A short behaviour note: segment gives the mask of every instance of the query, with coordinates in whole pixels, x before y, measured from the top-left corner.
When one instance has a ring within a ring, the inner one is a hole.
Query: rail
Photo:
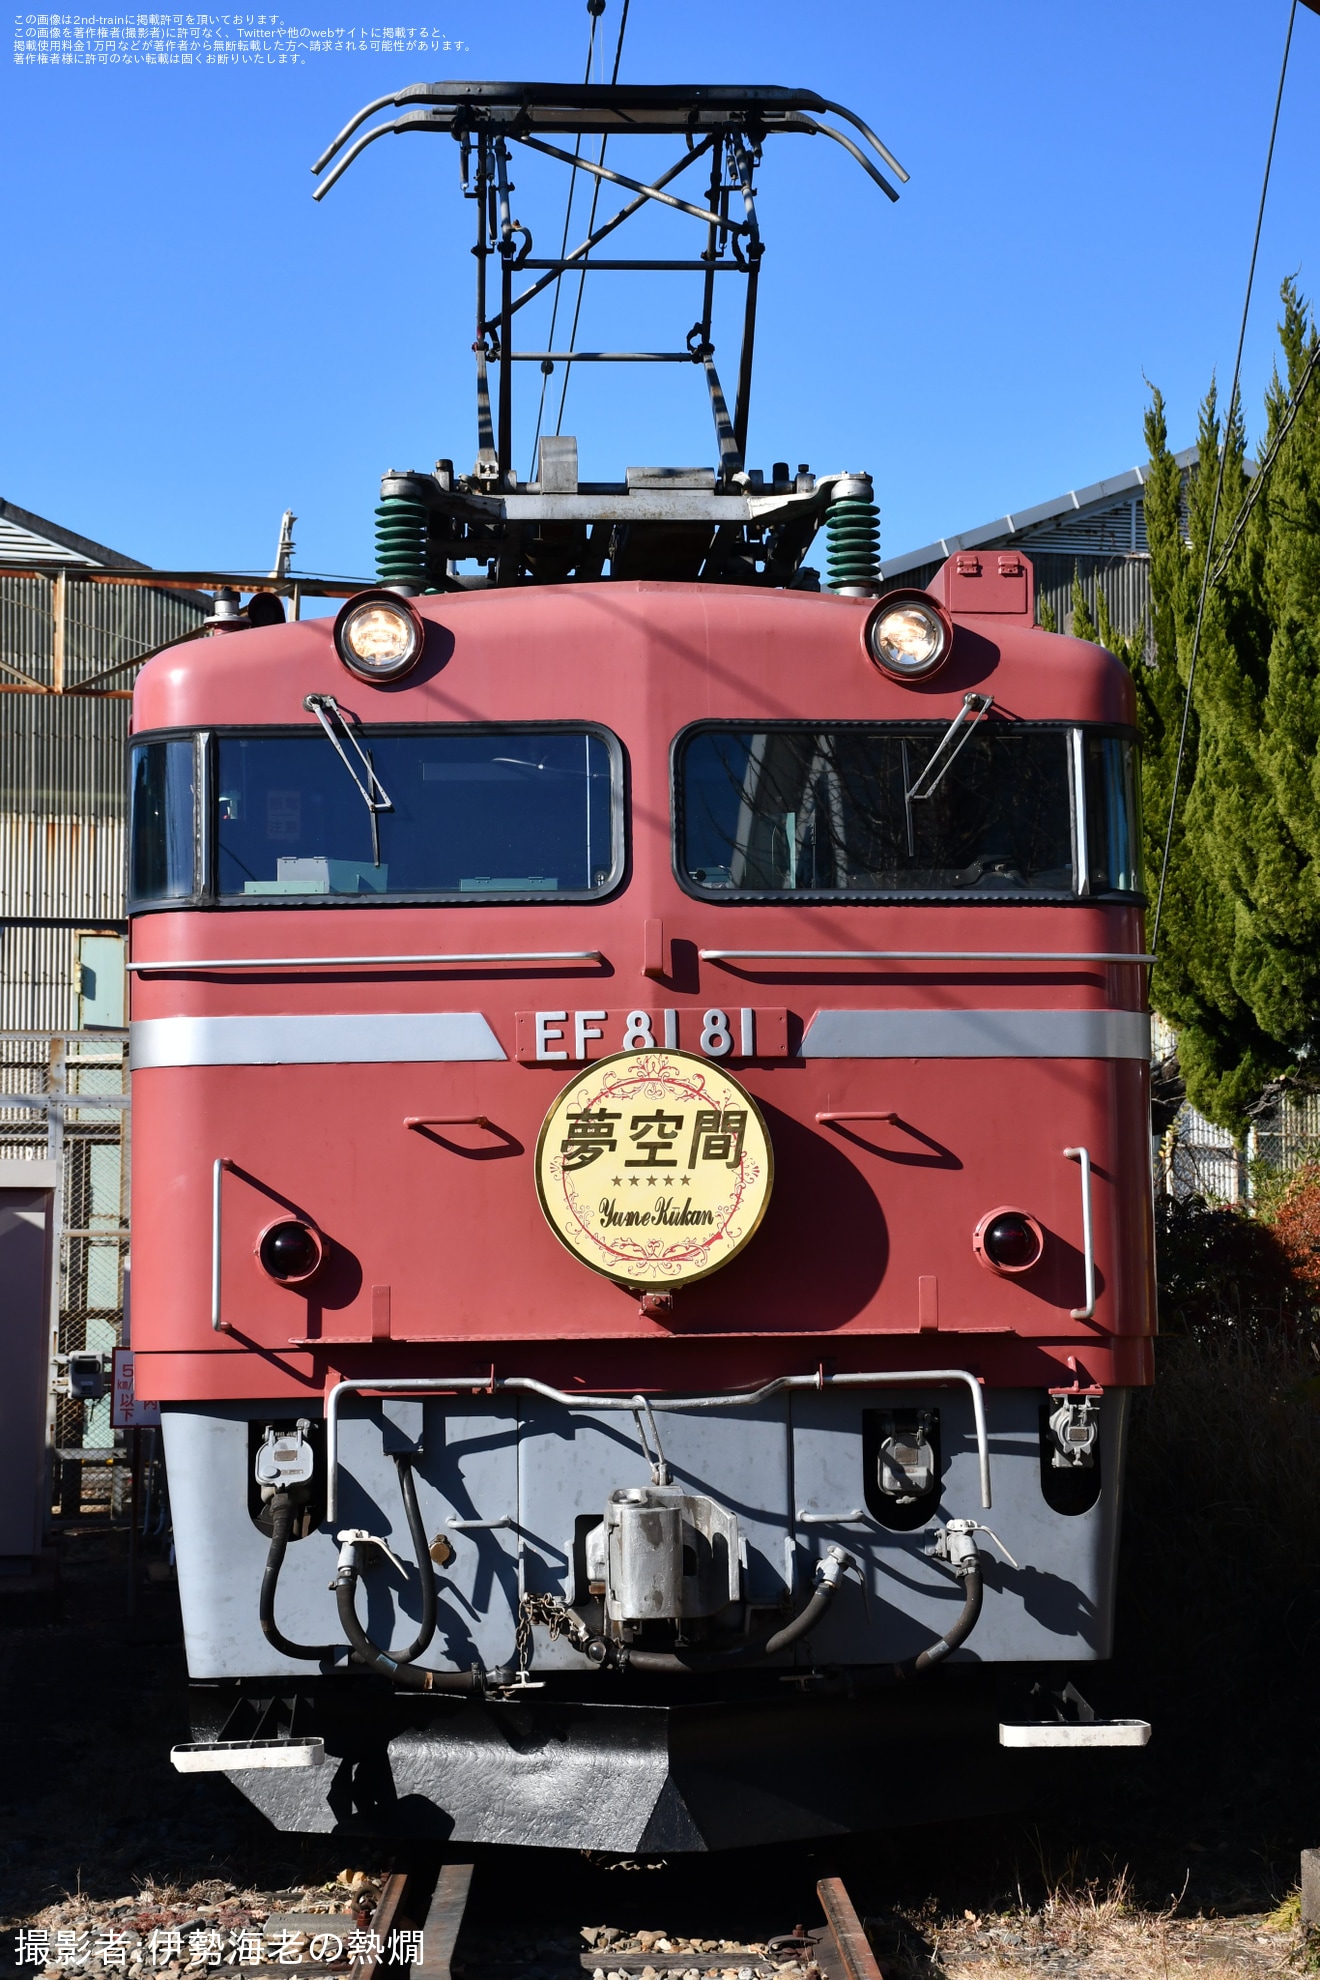
[[[960,1384],[968,1389],[974,1418],[982,1509],[992,1505],[989,1447],[984,1405],[979,1379],[968,1370],[947,1368],[778,1377],[752,1390],[726,1390],[686,1396],[649,1395],[642,1398],[651,1410],[678,1413],[753,1406],[783,1392]],[[343,1379],[329,1389],[326,1400],[327,1524],[333,1528],[339,1516],[339,1436],[342,1400],[349,1394],[364,1394],[531,1393],[571,1409],[634,1414],[639,1396],[597,1396],[565,1392],[527,1376],[496,1377],[488,1375],[446,1377],[391,1377]]]
[[[412,1868],[386,1877],[371,1920],[371,1939],[381,1950],[355,1969],[361,1980],[374,1980],[391,1968],[403,1980],[452,1980],[455,1972],[485,1972],[491,1964],[486,1934],[494,1924],[504,1942],[508,1923],[493,1882],[489,1885],[471,1860],[449,1860],[434,1871],[423,1851]],[[722,1939],[717,1964],[763,1980],[792,1975],[833,1980],[882,1980],[882,1972],[860,1916],[841,1878],[829,1877],[815,1883],[823,1924],[797,1925],[792,1931],[753,1945],[739,1945],[735,1939]],[[694,1950],[703,1942],[680,1940],[665,1953],[641,1938],[611,1936],[614,1945],[599,1944],[594,1931],[587,1934],[578,1969],[584,1977],[602,1967],[621,1975],[657,1974],[668,1980],[696,1966],[709,1970],[711,1955]],[[411,1961],[388,1957],[398,1927],[420,1924]]]

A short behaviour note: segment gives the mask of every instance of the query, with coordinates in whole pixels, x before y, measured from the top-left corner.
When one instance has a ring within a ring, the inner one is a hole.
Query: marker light
[[[256,1249],[258,1259],[265,1272],[280,1285],[296,1286],[310,1279],[319,1270],[324,1258],[324,1244],[319,1232],[300,1219],[284,1219],[269,1226],[260,1234]]]
[[[1027,1271],[1039,1261],[1044,1248],[1042,1231],[1036,1220],[1025,1212],[1009,1207],[999,1207],[982,1218],[973,1235],[973,1248],[978,1260],[990,1270],[1002,1275],[1015,1275]]]
[[[952,627],[940,608],[925,592],[894,592],[879,600],[866,625],[866,646],[875,663],[895,678],[911,680],[923,679],[936,671],[946,659],[952,643]]]
[[[351,672],[365,680],[390,681],[403,676],[416,664],[424,645],[424,626],[406,599],[386,589],[355,594],[342,608],[335,622],[334,640],[340,659]]]

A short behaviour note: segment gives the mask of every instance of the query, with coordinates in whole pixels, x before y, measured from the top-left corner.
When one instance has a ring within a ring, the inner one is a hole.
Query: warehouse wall
[[[81,931],[123,928],[125,751],[131,702],[126,697],[67,692],[80,681],[192,629],[205,613],[200,601],[130,585],[95,584],[70,573],[64,577],[63,693],[21,691],[11,672],[0,675],[0,1030],[62,1031],[79,1025],[78,935]],[[0,576],[0,660],[52,691],[55,685],[57,588],[54,579]],[[123,689],[133,677],[125,672],[108,684]]]

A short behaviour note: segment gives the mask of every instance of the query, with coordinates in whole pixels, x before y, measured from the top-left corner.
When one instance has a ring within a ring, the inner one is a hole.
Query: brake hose
[[[766,1636],[744,1639],[726,1648],[672,1652],[639,1651],[629,1648],[621,1659],[628,1669],[646,1672],[702,1672],[765,1659],[803,1639],[828,1612],[842,1576],[853,1562],[836,1546],[818,1568],[820,1578],[813,1593],[800,1612],[787,1623]]]
[[[485,1689],[485,1674],[479,1665],[464,1671],[435,1671],[404,1662],[382,1650],[369,1639],[358,1620],[355,1605],[356,1586],[359,1575],[357,1549],[364,1544],[381,1544],[368,1535],[353,1531],[340,1536],[341,1547],[334,1585],[339,1619],[346,1638],[361,1662],[401,1687],[424,1692],[479,1693]]]
[[[291,1658],[318,1661],[334,1657],[342,1645],[311,1646],[294,1643],[282,1634],[275,1620],[275,1603],[278,1581],[293,1523],[294,1505],[287,1489],[276,1489],[271,1501],[271,1539],[260,1589],[259,1606],[260,1626],[268,1642],[280,1653]]]
[[[968,1564],[954,1567],[965,1585],[964,1606],[959,1616],[941,1638],[913,1657],[904,1660],[893,1667],[895,1676],[904,1679],[921,1674],[941,1662],[964,1642],[973,1630],[980,1616],[983,1597],[983,1584],[978,1558],[974,1555]]]
[[[391,1653],[397,1664],[410,1663],[423,1653],[430,1644],[436,1630],[438,1598],[436,1579],[418,1503],[411,1456],[406,1453],[396,1453],[395,1459],[413,1552],[421,1585],[421,1618],[417,1637],[407,1649]]]

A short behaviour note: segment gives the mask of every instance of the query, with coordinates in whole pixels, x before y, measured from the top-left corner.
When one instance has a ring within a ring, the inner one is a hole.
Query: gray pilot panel
[[[920,1391],[784,1393],[751,1407],[658,1412],[649,1425],[627,1413],[571,1408],[539,1398],[346,1399],[340,1421],[337,1517],[289,1544],[278,1586],[278,1628],[293,1642],[323,1649],[325,1671],[349,1661],[331,1591],[339,1531],[356,1529],[384,1541],[403,1567],[371,1548],[358,1598],[366,1634],[386,1651],[409,1640],[420,1616],[420,1588],[394,1454],[407,1454],[438,1583],[438,1630],[423,1663],[439,1669],[508,1669],[518,1662],[515,1631],[523,1598],[549,1597],[580,1606],[601,1592],[608,1505],[648,1498],[650,1531],[672,1503],[686,1543],[716,1547],[731,1599],[713,1626],[753,1632],[800,1608],[831,1548],[842,1548],[856,1565],[819,1627],[782,1657],[800,1664],[887,1663],[913,1655],[949,1628],[963,1603],[960,1582],[930,1550],[943,1521],[974,1518],[986,1595],[980,1621],[959,1658],[974,1661],[1086,1660],[1109,1655],[1126,1396],[1110,1393],[1099,1411],[1099,1492],[1089,1509],[1070,1515],[1049,1505],[1043,1487],[1041,1392],[992,1391],[985,1395],[994,1505],[982,1507],[974,1419],[966,1391],[948,1387]],[[233,1402],[163,1409],[189,1666],[195,1679],[312,1675],[316,1663],[296,1665],[267,1642],[258,1620],[258,1596],[270,1542],[254,1516],[253,1458],[266,1424],[288,1422],[297,1405]],[[875,1480],[875,1437],[866,1426],[879,1404],[938,1425],[939,1475],[927,1499],[913,1500],[915,1525],[892,1524]],[[535,1627],[531,1653],[537,1672],[591,1673],[573,1642]],[[323,1425],[311,1418],[316,1465],[325,1472]],[[708,1593],[682,1615],[712,1616]]]

